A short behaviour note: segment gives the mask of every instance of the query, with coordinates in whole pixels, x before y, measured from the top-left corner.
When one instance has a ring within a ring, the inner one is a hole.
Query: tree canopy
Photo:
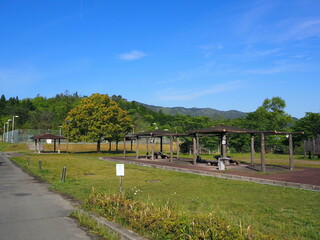
[[[247,127],[252,129],[261,130],[277,130],[279,131],[285,129],[289,123],[292,123],[292,117],[286,113],[284,110],[286,106],[285,102],[282,98],[278,97],[274,97],[271,99],[265,99],[262,105],[255,111],[247,114],[246,121]]]
[[[69,112],[63,124],[62,128],[66,133],[65,135],[73,141],[90,141],[97,142],[97,151],[100,151],[100,144],[102,140],[106,139],[118,141],[128,133],[132,127],[132,122],[127,112],[119,107],[108,95],[98,94],[94,94],[89,97],[83,98],[78,106],[77,106]]]
[[[320,113],[318,113],[306,112],[306,113],[305,117],[302,118],[295,122],[295,123],[292,128],[295,131],[303,131],[304,133],[304,138],[313,138],[317,136],[317,134],[320,134]],[[300,140],[302,137],[303,136],[300,136]]]

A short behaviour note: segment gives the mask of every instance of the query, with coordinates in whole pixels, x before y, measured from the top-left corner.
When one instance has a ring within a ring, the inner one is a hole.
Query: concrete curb
[[[120,225],[114,222],[109,221],[102,217],[98,216],[91,212],[88,212],[82,209],[78,208],[74,211],[78,211],[82,214],[84,214],[95,220],[95,221],[104,226],[112,232],[116,233],[120,238],[122,240],[147,240],[147,238],[142,237],[130,230],[124,228]]]
[[[219,178],[242,181],[251,182],[270,185],[287,187],[315,191],[320,191],[320,186],[307,184],[298,183],[266,179],[253,177],[249,177],[229,174],[209,172],[205,171],[188,169],[176,167],[159,165],[147,163],[135,162],[123,160],[109,158],[107,157],[101,157],[98,159],[106,161],[122,163],[138,165],[139,166],[151,167],[161,169],[174,171],[179,172],[194,174]]]

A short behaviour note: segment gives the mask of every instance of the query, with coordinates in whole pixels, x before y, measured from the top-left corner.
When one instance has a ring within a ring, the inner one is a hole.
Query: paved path
[[[0,240],[74,240],[91,239],[86,233],[78,227],[74,220],[68,217],[73,208],[71,204],[60,196],[49,191],[46,184],[39,183],[16,166],[6,157],[4,153],[0,153]]]

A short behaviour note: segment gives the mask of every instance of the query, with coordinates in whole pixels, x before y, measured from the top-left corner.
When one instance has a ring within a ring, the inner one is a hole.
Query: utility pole
[[[8,125],[7,128],[7,134],[6,139],[7,137],[7,142],[9,142],[9,131],[10,123],[11,119],[8,119],[7,124]]]

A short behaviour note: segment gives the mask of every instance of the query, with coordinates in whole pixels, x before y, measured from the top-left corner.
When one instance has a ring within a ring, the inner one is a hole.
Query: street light
[[[15,117],[18,118],[19,116],[13,116],[12,119],[12,143],[14,143],[14,119]]]
[[[6,139],[7,137],[7,142],[9,142],[9,130],[11,118],[10,120],[9,118],[6,124],[7,124],[7,134]]]

